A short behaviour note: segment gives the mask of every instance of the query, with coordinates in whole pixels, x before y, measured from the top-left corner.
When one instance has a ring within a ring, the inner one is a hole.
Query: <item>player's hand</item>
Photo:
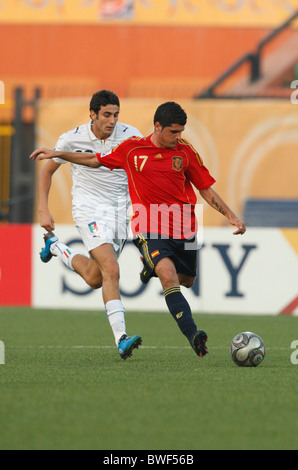
[[[55,230],[55,223],[53,218],[50,212],[41,212],[40,210],[40,226],[46,230],[46,231],[50,232]]]
[[[55,157],[57,153],[53,150],[43,147],[41,148],[39,148],[32,152],[32,153],[29,158],[32,160],[37,160],[50,159]]]
[[[232,225],[236,226],[238,229],[234,232],[232,233],[235,235],[241,234],[242,236],[246,231],[246,227],[244,222],[237,218],[233,219],[235,220],[230,221]]]

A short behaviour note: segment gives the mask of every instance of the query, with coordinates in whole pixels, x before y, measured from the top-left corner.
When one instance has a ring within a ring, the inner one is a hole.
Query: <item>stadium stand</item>
[[[260,41],[258,45],[254,51],[246,53],[215,80],[206,90],[194,97],[199,98],[290,98],[291,92],[289,85],[296,78],[298,59],[298,51],[297,47],[298,39],[298,32],[289,28],[298,16],[297,10],[289,19]],[[281,43],[275,44],[276,38],[284,34],[285,32],[285,37]],[[266,54],[266,48],[273,44]]]

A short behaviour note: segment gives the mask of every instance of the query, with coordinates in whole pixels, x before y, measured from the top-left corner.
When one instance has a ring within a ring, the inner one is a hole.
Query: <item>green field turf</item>
[[[168,313],[127,313],[126,319],[129,333],[143,335],[143,346],[127,361],[121,360],[115,348],[111,331],[104,313],[0,308],[0,338],[5,344],[5,364],[0,366],[0,417],[1,422],[0,449],[33,449],[154,450],[260,449],[297,449],[298,423],[297,416],[298,402],[297,379],[298,365],[291,364],[291,342],[298,339],[297,317],[280,317],[219,315],[194,316],[197,324],[208,332],[210,355],[203,359],[198,358],[189,346]],[[256,368],[240,368],[233,364],[229,351],[230,340],[238,333],[246,330],[254,331],[262,337],[267,347],[267,354],[262,364]]]

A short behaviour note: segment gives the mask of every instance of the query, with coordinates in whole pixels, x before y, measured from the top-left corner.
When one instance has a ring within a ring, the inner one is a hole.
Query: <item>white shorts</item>
[[[81,217],[75,219],[76,226],[86,248],[89,252],[94,249],[104,244],[110,244],[113,246],[117,259],[120,255],[126,242],[126,236],[128,229],[128,221],[123,223],[119,227],[116,220],[100,219],[91,220],[86,218]]]

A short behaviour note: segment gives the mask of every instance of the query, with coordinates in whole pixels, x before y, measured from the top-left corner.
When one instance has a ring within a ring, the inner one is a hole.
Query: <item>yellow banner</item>
[[[266,26],[270,27],[277,26],[284,21],[298,9],[298,0],[0,0],[0,23],[25,24],[100,24],[121,23],[135,25],[171,25],[181,26],[185,25],[194,26],[198,25],[205,26],[255,26]]]

